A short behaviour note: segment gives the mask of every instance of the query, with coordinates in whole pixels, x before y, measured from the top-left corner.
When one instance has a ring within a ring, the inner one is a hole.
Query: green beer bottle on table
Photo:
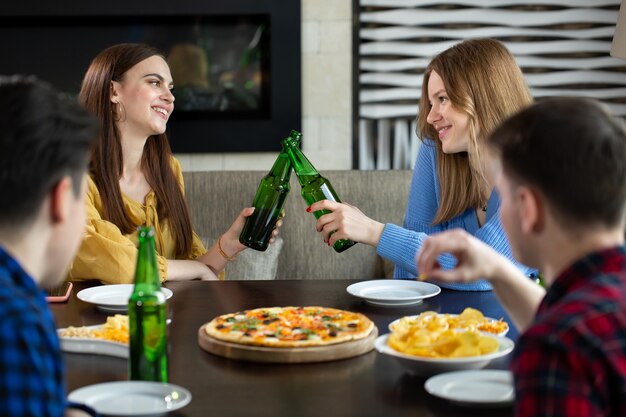
[[[149,227],[140,227],[138,232],[139,246],[134,282],[134,288],[128,306],[130,341],[129,380],[138,380],[164,382],[168,382],[167,359],[167,345],[166,330],[167,308],[165,296],[162,292],[158,273],[153,228]]]
[[[283,151],[278,156],[269,173],[262,179],[253,201],[252,205],[255,209],[252,215],[246,218],[245,224],[239,237],[239,241],[243,244],[253,249],[261,251],[265,251],[268,247],[272,232],[279,217],[290,188],[291,163],[288,155]]]
[[[287,151],[301,187],[301,195],[309,206],[314,203],[325,199],[337,202],[341,202],[330,182],[320,174],[299,148],[299,144],[302,136],[299,132],[292,130],[290,136],[286,137],[282,142],[283,148]],[[342,252],[353,246],[356,242],[345,239],[340,239],[333,246],[336,252]],[[313,213],[318,220],[321,216],[331,212],[328,210],[319,210]]]

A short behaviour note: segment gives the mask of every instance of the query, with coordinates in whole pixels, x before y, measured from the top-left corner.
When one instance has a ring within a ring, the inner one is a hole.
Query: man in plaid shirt
[[[51,288],[63,281],[67,269],[81,240],[85,223],[85,207],[86,169],[89,151],[95,137],[95,120],[73,101],[60,96],[49,86],[30,78],[0,76],[0,236],[0,416],[63,416],[66,408],[64,375],[62,357],[54,323],[41,288]]]
[[[489,140],[495,185],[501,199],[500,215],[513,249],[513,254],[520,262],[538,268],[546,279],[547,293],[539,286],[531,283],[508,261],[482,242],[461,231],[446,232],[430,238],[417,257],[418,269],[434,279],[461,282],[470,281],[483,277],[489,279],[497,295],[522,333],[517,342],[511,364],[515,385],[515,416],[626,416],[626,252],[624,246],[626,187],[626,132],[621,122],[612,117],[600,104],[591,100],[563,98],[545,100],[526,109],[508,120],[492,134]],[[443,252],[453,253],[459,262],[453,270],[442,270],[435,260]]]

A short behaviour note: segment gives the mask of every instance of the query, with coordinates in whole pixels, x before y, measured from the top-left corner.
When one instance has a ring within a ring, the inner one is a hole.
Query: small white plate
[[[99,354],[123,358],[128,358],[129,354],[129,345],[123,343],[99,339],[91,338],[61,337],[60,335],[66,328],[57,330],[58,333],[62,351],[74,353]],[[85,326],[89,329],[94,329],[101,328],[101,325],[97,325],[93,326]]]
[[[128,301],[132,293],[134,286],[133,284],[117,284],[113,285],[104,285],[83,289],[77,293],[77,297],[81,300],[88,303],[94,304],[103,311],[110,312],[126,312],[128,307]],[[167,300],[173,295],[172,291],[163,287],[161,289]]]
[[[511,339],[504,337],[493,337],[498,340],[499,345],[498,350],[492,353],[478,356],[451,358],[434,358],[405,354],[397,351],[388,345],[388,340],[389,334],[385,334],[376,339],[374,346],[379,353],[391,356],[404,366],[408,370],[418,375],[425,376],[430,376],[447,372],[463,370],[484,368],[491,361],[509,354],[514,349],[514,343]]]
[[[420,303],[425,298],[432,297],[440,293],[441,289],[436,285],[429,283],[410,280],[382,279],[384,280],[376,280],[364,281],[349,285],[346,290],[352,295],[363,299],[368,303],[379,306],[387,306],[391,307],[398,306],[405,306]]]
[[[514,391],[513,378],[510,371],[500,370],[470,370],[445,373],[430,378],[426,381],[424,386],[427,392],[438,397],[466,405],[478,405],[485,406],[504,405],[511,404],[514,400]]]
[[[508,332],[510,328],[507,322],[507,328],[503,331],[499,333],[493,333],[485,331],[481,331],[481,333],[491,336],[505,336]],[[388,327],[389,331],[393,332],[393,326],[398,323],[401,319],[397,319],[390,323]],[[438,316],[445,316],[456,317],[459,315],[457,314],[439,313]],[[490,317],[484,317],[487,321],[491,323],[500,321]],[[406,316],[411,319],[416,318],[420,315],[413,315],[411,316]],[[460,330],[465,330],[461,328]]]
[[[191,393],[185,388],[172,384],[142,381],[117,381],[92,385],[80,388],[70,393],[68,397],[69,401],[87,405],[94,409],[102,416],[129,416],[152,417],[161,416],[185,406],[191,401]]]

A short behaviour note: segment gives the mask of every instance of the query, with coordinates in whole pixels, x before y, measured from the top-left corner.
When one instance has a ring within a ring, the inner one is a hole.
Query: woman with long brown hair
[[[154,226],[160,280],[213,279],[222,272],[228,261],[245,248],[238,240],[245,218],[252,213],[253,208],[244,208],[232,225],[207,252],[192,228],[189,212],[184,198],[182,170],[179,163],[172,155],[165,132],[168,119],[174,109],[173,82],[168,64],[158,50],[144,44],[120,44],[107,48],[94,58],[83,79],[79,99],[85,107],[97,116],[101,122],[100,137],[91,157],[87,202],[88,221],[84,240],[70,271],[70,280],[97,279],[105,283],[132,283],[137,252],[137,225]]]
[[[376,247],[378,254],[395,263],[394,277],[404,279],[415,278],[419,272],[416,267],[415,255],[430,234],[453,228],[462,228],[485,242],[512,260],[511,249],[499,219],[498,210],[500,202],[488,173],[489,160],[486,155],[486,137],[510,115],[532,103],[532,98],[521,71],[514,58],[502,43],[489,39],[475,39],[461,42],[437,55],[428,66],[424,74],[419,112],[417,116],[418,136],[423,140],[416,163],[403,227],[378,222],[367,217],[355,207],[326,200],[311,205],[311,211],[325,209],[333,211],[319,218],[316,228],[332,246],[337,239],[350,239]],[[449,288],[468,290],[488,290],[492,288],[485,280],[469,284],[441,284]],[[438,259],[443,268],[452,267],[456,262],[453,257],[444,255]],[[530,274],[535,271],[519,264],[524,273]]]

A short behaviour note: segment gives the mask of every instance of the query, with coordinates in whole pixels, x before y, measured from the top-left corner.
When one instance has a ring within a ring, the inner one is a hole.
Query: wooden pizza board
[[[204,328],[208,322],[200,327],[198,334],[198,343],[202,349],[210,353],[228,358],[247,361],[277,363],[299,363],[331,361],[348,358],[365,354],[373,349],[375,340],[378,335],[378,330],[375,325],[368,337],[361,339],[324,346],[293,348],[263,347],[259,346],[238,344],[219,340],[208,335]]]

